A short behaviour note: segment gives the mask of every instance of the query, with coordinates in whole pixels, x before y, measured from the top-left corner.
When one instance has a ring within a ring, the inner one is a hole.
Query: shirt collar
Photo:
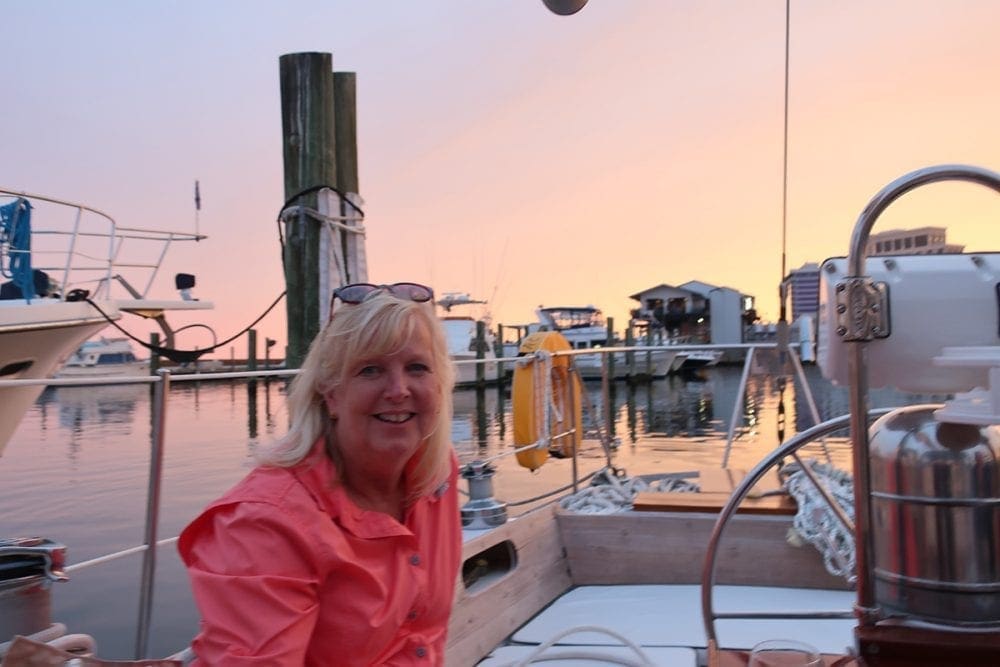
[[[337,471],[333,462],[325,452],[324,441],[320,438],[305,459],[293,468],[293,474],[309,492],[322,510],[330,516],[332,520],[348,532],[360,538],[372,539],[400,535],[412,535],[411,531],[393,518],[383,513],[364,509],[357,506],[337,479]],[[416,502],[424,502],[428,499],[422,498]]]

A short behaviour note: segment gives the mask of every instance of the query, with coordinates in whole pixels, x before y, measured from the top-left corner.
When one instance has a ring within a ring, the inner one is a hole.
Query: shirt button
[[[415,653],[418,658],[423,658],[426,656],[427,652],[426,648],[422,646],[416,648]]]
[[[419,554],[412,554],[409,560],[411,564],[412,565],[416,566],[420,564],[420,558]]]
[[[411,621],[415,620],[417,617],[417,613],[415,610],[411,610],[407,615],[407,619]]]

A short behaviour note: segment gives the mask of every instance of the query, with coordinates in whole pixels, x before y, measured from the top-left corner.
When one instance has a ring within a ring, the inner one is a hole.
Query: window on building
[[[912,242],[911,238],[908,237],[904,239],[904,247],[908,249],[911,248]]]
[[[928,236],[925,234],[915,236],[915,247],[923,247],[928,245]]]
[[[895,250],[897,250],[901,249],[901,240],[896,238],[893,242],[893,246]]]

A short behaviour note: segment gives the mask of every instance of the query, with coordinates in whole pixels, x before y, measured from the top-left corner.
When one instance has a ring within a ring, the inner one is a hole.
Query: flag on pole
[[[201,203],[199,183],[198,179],[195,182],[194,198],[196,207],[196,210],[200,211]]]

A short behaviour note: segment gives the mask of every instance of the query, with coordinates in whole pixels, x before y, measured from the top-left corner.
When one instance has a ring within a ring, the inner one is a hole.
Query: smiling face
[[[430,333],[420,322],[398,350],[360,358],[346,370],[343,381],[324,395],[324,401],[334,421],[334,440],[349,477],[354,472],[383,472],[395,475],[419,449],[421,444],[434,429],[441,406],[441,385],[434,371]]]

